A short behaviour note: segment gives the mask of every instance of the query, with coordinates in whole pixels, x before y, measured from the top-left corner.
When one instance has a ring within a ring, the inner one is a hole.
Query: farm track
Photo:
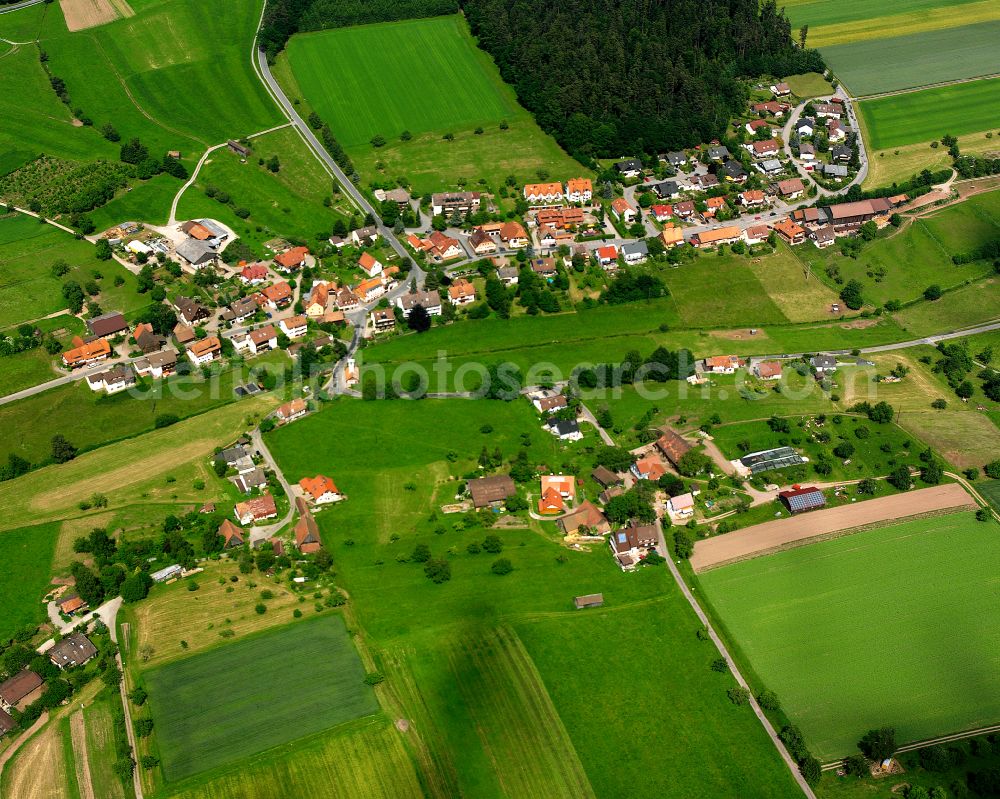
[[[901,89],[878,93],[876,93],[854,96],[857,101],[864,101],[878,99],[886,97],[897,96],[918,92],[929,89],[939,88],[985,80],[1000,78],[1000,72],[996,72],[978,76],[944,81],[932,83]]]
[[[895,754],[901,754],[940,744],[951,743],[979,736],[1000,732],[1000,724],[996,724],[925,740],[909,743],[898,748]],[[844,760],[838,760],[822,765],[822,771],[834,770],[842,766]]]

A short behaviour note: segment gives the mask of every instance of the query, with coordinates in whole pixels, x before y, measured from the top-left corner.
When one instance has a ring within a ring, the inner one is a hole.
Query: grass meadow
[[[995,45],[1000,32],[1000,19],[968,25],[940,29],[882,39],[865,39],[821,48],[828,66],[856,97],[994,74],[997,70]]]
[[[997,722],[1000,706],[995,689],[995,664],[1000,654],[1000,633],[981,621],[1000,608],[994,587],[1000,556],[995,546],[996,524],[977,522],[972,513],[957,513],[863,532],[708,571],[696,580],[760,681],[778,694],[785,712],[801,729],[809,746],[823,762],[849,754],[866,729],[892,725],[902,743]]]
[[[990,480],[976,485],[976,488],[996,510],[1000,511],[1000,480]]]
[[[512,89],[504,84],[491,58],[476,46],[461,15],[336,29],[294,36],[287,47],[287,65],[277,69],[292,97],[304,98],[329,124],[364,176],[376,176],[378,161],[388,176],[406,175],[417,193],[442,190],[463,177],[471,182],[483,178],[491,185],[500,185],[508,174],[515,174],[520,180],[533,179],[537,169],[545,169],[555,178],[577,175],[583,169],[542,132],[528,113],[518,105]],[[380,134],[387,144],[375,149],[369,141]],[[402,131],[410,131],[412,140],[400,141]],[[442,139],[445,133],[454,133],[454,142]],[[506,132],[499,129],[501,120],[509,123]],[[473,133],[480,126],[483,134]]]
[[[946,134],[959,136],[991,129],[1000,125],[1000,118],[995,110],[1000,102],[1000,79],[975,81],[863,101],[859,105],[871,147],[876,150],[897,147],[939,139]]]
[[[915,144],[903,145],[877,151],[872,150],[869,160],[869,171],[863,184],[864,188],[888,186],[905,181],[926,168],[932,171],[943,169],[951,166],[952,160],[946,148],[939,146],[932,149],[931,142],[926,140]],[[956,137],[962,154],[981,154],[997,150],[1000,145],[1000,140],[993,138],[999,131],[988,131]],[[941,134],[937,133],[933,138],[935,142]]]
[[[763,793],[794,789],[758,726],[727,727],[731,706],[725,696],[726,683],[707,668],[712,656],[694,637],[695,623],[665,569],[622,574],[603,546],[574,553],[560,547],[553,527],[524,519],[521,525],[497,531],[515,571],[502,578],[490,573],[491,555],[468,553],[468,544],[481,541],[488,531],[459,517],[439,515],[436,507],[451,500],[461,484],[454,478],[476,473],[475,460],[483,444],[511,459],[526,439],[530,460],[546,470],[582,470],[590,461],[578,446],[562,446],[540,429],[535,412],[523,400],[514,403],[428,400],[412,403],[339,400],[306,419],[268,434],[268,445],[290,480],[319,472],[331,475],[350,499],[317,515],[324,542],[335,561],[339,582],[348,593],[368,647],[430,754],[421,778],[445,795],[546,797],[631,794],[636,790],[635,769],[646,775],[659,771],[667,748],[694,759],[743,751],[747,791]],[[668,619],[663,631],[670,656],[704,658],[704,672],[689,675],[697,691],[676,684],[677,675],[665,669],[656,690],[666,704],[682,705],[716,725],[708,735],[702,725],[684,726],[682,739],[673,734],[669,714],[649,716],[645,701],[626,701],[614,694],[615,714],[624,729],[641,722],[652,726],[646,738],[675,740],[671,747],[630,747],[633,769],[606,770],[607,749],[588,728],[579,728],[554,692],[560,680],[573,679],[579,705],[604,703],[613,699],[599,679],[614,659],[616,671],[636,672],[647,691],[665,650],[639,634],[618,641],[609,633],[607,655],[588,648],[586,656],[538,661],[524,623],[538,619],[559,628],[580,618],[572,606],[573,596],[600,590],[621,625],[644,629],[646,617],[632,615],[632,606],[663,601]],[[698,782],[674,779],[657,796],[724,795],[732,786],[725,768],[698,775]],[[425,543],[436,557],[448,558],[452,571],[451,581],[435,586],[407,556],[417,543]]]
[[[45,608],[41,601],[49,586],[50,572],[59,526],[56,522],[31,526],[20,527],[0,533],[0,604],[4,609],[0,622],[0,639],[8,640],[24,626],[42,621],[46,618]]]
[[[332,614],[269,632],[145,672],[142,676],[150,695],[150,711],[156,725],[156,741],[166,781],[175,781],[372,713],[379,708],[372,689],[363,683],[364,669],[341,616]]]
[[[102,693],[95,702],[91,702],[81,711],[84,717],[87,755],[91,783],[93,787],[94,795],[103,799],[127,799],[122,780],[114,773],[113,766],[116,758],[112,712],[112,703],[121,701],[116,693],[109,696]]]

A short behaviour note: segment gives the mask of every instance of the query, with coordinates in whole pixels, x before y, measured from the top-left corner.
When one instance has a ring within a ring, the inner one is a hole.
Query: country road
[[[5,14],[45,2],[47,0],[23,0],[25,1],[11,5],[0,7],[0,14]]]

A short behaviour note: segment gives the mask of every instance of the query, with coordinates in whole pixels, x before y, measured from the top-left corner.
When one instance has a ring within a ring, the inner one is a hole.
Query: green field
[[[1000,715],[1000,697],[996,690],[996,666],[1000,653],[1000,631],[981,622],[1000,609],[996,586],[1000,554],[995,544],[997,525],[976,521],[972,513],[961,513],[866,531],[710,571],[697,578],[700,587],[761,682],[777,693],[788,716],[799,726],[815,755],[825,761],[851,753],[865,730],[884,725],[895,726],[899,743],[995,723]]]
[[[573,762],[577,759],[596,795],[672,796],[727,795],[733,773],[725,765],[664,784],[658,780],[644,793],[645,776],[661,771],[664,760],[706,762],[716,752],[741,750],[744,785],[751,795],[792,795],[794,787],[753,718],[734,719],[724,690],[731,684],[708,668],[713,653],[693,636],[696,624],[665,569],[623,575],[602,545],[589,552],[570,552],[558,546],[552,525],[530,522],[498,532],[515,571],[502,579],[490,574],[491,555],[468,553],[468,543],[482,541],[488,530],[436,511],[459,488],[453,477],[471,473],[483,443],[512,459],[526,435],[532,462],[579,473],[593,464],[578,447],[563,447],[541,429],[528,403],[450,401],[366,402],[339,400],[313,416],[267,435],[268,444],[289,480],[319,471],[331,475],[350,500],[317,516],[326,546],[335,559],[339,583],[348,592],[368,644],[435,764],[421,776],[442,795],[549,797],[589,795]],[[614,627],[603,625],[605,654],[592,648],[561,658],[535,652],[540,638],[530,627],[540,621],[586,644],[572,629],[581,617],[571,604],[572,596],[602,590]],[[632,769],[606,769],[608,758],[624,754],[601,744],[596,731],[570,709],[558,683],[571,678],[575,704],[598,706],[613,701],[615,723],[648,731],[645,737],[675,741],[671,747],[631,747]],[[701,665],[678,683],[676,674],[654,687],[662,707],[683,705],[708,726],[676,722],[651,699],[624,701],[601,681],[623,670],[636,673],[635,694],[650,690],[664,657]],[[420,542],[451,563],[451,581],[436,586],[405,556]],[[649,616],[632,612],[649,600],[664,604],[662,630]],[[660,631],[655,639],[638,634],[652,625]],[[637,635],[618,638],[632,625]]]
[[[826,26],[875,20],[889,12],[894,15],[909,13],[922,13],[941,8],[952,8],[961,9],[962,5],[973,0],[911,0],[896,0],[889,6],[876,5],[867,0],[786,0],[782,3],[794,28],[809,24],[811,32]]]
[[[363,683],[364,670],[341,616],[329,615],[237,642],[146,672],[143,678],[150,695],[150,711],[156,725],[156,740],[166,780],[175,781],[375,712],[379,708],[372,689]]]
[[[8,641],[13,634],[26,625],[39,622],[45,618],[45,610],[40,600],[48,588],[53,555],[59,528],[58,524],[51,523],[9,530],[0,534],[0,605],[5,609],[0,618],[0,640]]]
[[[986,482],[976,485],[976,489],[983,495],[996,510],[1000,511],[1000,480],[991,480]]]
[[[861,102],[858,106],[867,128],[868,138],[873,148],[883,149],[939,139],[946,134],[957,136],[991,129],[1000,125],[1000,115],[996,110],[1000,101],[1000,79],[976,81],[887,97]]]
[[[822,48],[822,52],[828,66],[855,97],[993,74],[997,72],[996,42],[1000,33],[1000,20],[996,20],[881,39],[867,39]]]
[[[499,185],[509,173],[523,179],[536,179],[535,170],[545,169],[557,180],[580,174],[582,168],[541,131],[528,113],[519,106],[512,90],[504,84],[489,56],[477,48],[462,17],[450,16],[347,28],[293,36],[277,71],[292,97],[302,97],[326,120],[363,175],[377,177],[379,161],[387,177],[407,176],[418,193],[454,186],[459,177],[473,181],[484,177],[490,185]],[[368,141],[380,134],[388,144],[374,149]],[[401,142],[400,133],[409,130],[413,140]],[[498,124],[506,119],[510,129],[501,132]],[[455,141],[447,142],[441,137],[453,132]],[[481,125],[483,134],[473,133]]]

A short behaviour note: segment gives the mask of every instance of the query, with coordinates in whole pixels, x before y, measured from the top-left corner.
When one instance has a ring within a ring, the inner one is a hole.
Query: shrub
[[[776,711],[780,709],[780,702],[776,693],[766,689],[759,692],[757,698],[758,703],[763,710]]]
[[[509,559],[505,558],[500,558],[493,562],[491,569],[494,574],[502,576],[511,573],[514,567]]]
[[[425,563],[424,570],[427,577],[437,584],[441,584],[450,580],[451,574],[450,564],[445,560],[432,558]]]
[[[258,615],[262,615],[266,612],[267,608],[263,603],[259,603],[255,605],[255,611]]]
[[[868,762],[864,756],[860,754],[855,754],[847,757],[844,761],[844,769],[847,775],[861,778],[870,774]]]
[[[711,666],[712,670],[720,673],[728,671],[729,669],[728,663],[725,658],[720,657],[713,660]]]
[[[492,554],[499,554],[503,549],[503,541],[496,535],[489,535],[484,540],[482,546],[483,550]]]
[[[740,706],[747,704],[750,699],[750,694],[748,690],[742,687],[734,687],[727,690],[727,695],[732,703],[735,705]]]
[[[135,725],[135,732],[138,737],[145,738],[151,734],[153,729],[153,720],[150,718],[141,718],[136,720]]]
[[[378,672],[368,672],[364,679],[365,685],[374,686],[384,682],[385,676]]]

